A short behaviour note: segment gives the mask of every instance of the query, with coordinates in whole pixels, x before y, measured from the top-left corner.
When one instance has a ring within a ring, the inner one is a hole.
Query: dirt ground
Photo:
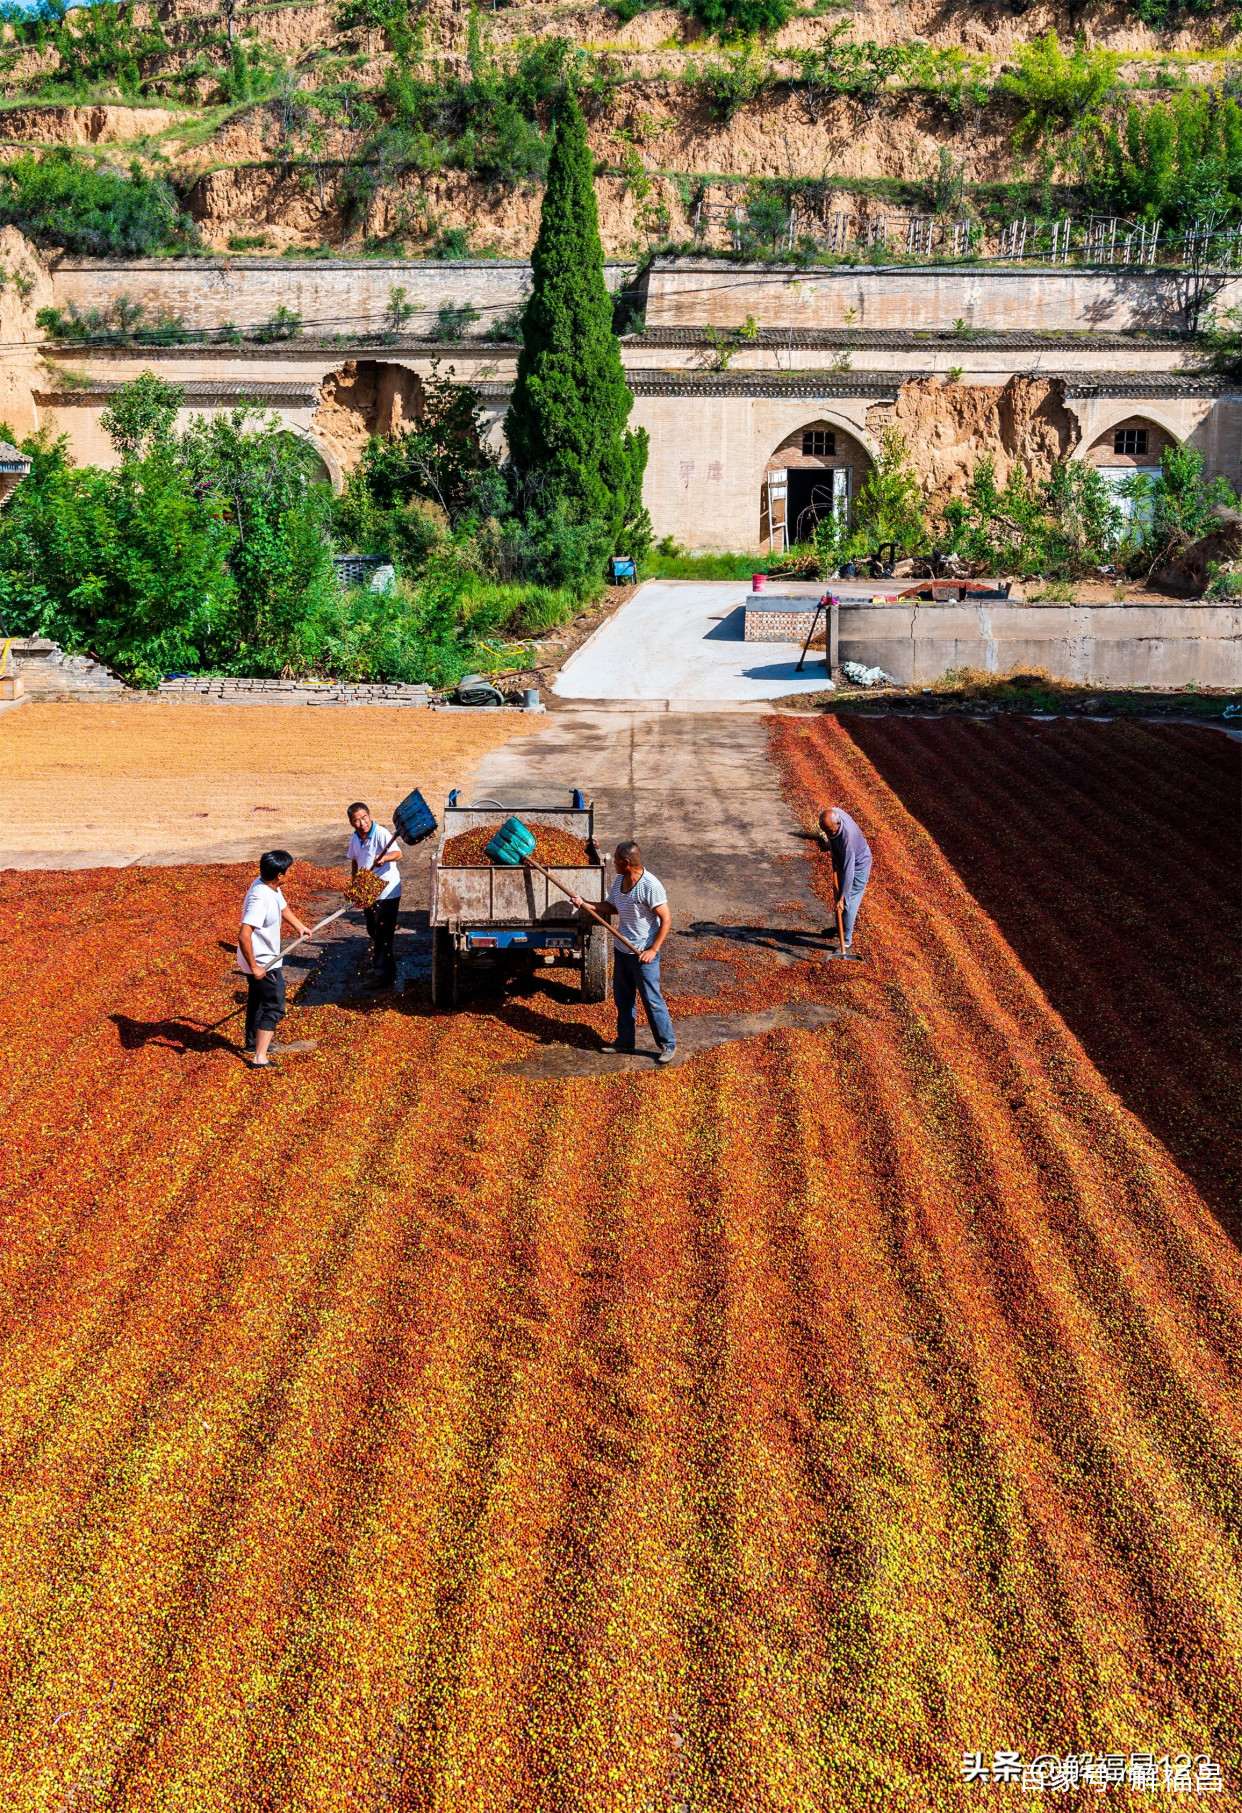
[[[0,1605],[0,1802],[17,1813],[62,1807],[454,1813],[873,1813],[956,1813],[989,1798],[961,1777],[965,1753],[1210,1760],[1233,1806],[1242,1762],[1238,1547],[1242,1290],[1236,1231],[1238,748],[1217,731],[1122,724],[845,724],[786,717],[765,725],[785,797],[765,899],[721,840],[699,890],[715,919],[669,989],[675,1024],[714,1023],[672,1071],[588,1076],[571,1062],[612,1034],[609,1011],[559,983],[478,996],[434,1014],[425,988],[293,1005],[286,1032],[317,1047],[266,1076],[241,1063],[228,954],[243,869],[207,866],[0,877],[0,937],[27,960],[0,973]],[[876,852],[853,965],[824,960],[824,872],[805,833],[824,798],[847,800]],[[617,817],[653,767],[650,739],[615,743]],[[591,765],[561,719],[556,773]],[[1162,865],[1150,861],[1150,811],[1165,827]],[[709,1001],[694,980],[706,960],[720,975]],[[1162,1786],[1117,1804],[1174,1805]]]
[[[519,714],[472,716],[401,709],[127,703],[115,704],[31,704],[0,716],[0,866],[89,866],[151,860],[246,860],[260,849],[285,845],[301,858],[340,861],[346,835],[344,809],[353,798],[364,798],[380,820],[415,786],[437,811],[449,787],[465,784],[478,758],[515,737],[537,734],[547,720]]]

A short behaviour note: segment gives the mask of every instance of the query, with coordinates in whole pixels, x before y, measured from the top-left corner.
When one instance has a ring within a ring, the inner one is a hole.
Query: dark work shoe
[[[598,1049],[601,1053],[611,1054],[634,1055],[635,1047],[622,1045],[615,1041],[611,1041],[601,1045]]]

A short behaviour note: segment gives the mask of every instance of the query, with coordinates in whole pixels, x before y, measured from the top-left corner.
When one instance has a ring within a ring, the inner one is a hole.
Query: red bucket
[[[752,591],[759,592],[765,590],[767,577],[766,573],[759,572],[752,575]]]

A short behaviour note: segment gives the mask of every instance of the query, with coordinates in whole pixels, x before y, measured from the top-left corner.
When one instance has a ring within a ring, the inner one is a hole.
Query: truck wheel
[[[591,931],[584,956],[582,989],[584,1000],[588,1002],[602,1002],[607,998],[609,977],[609,956],[610,938],[602,929],[596,928]]]
[[[451,934],[443,927],[434,927],[433,932],[432,973],[431,981],[432,1003],[434,1007],[445,1009],[456,1006],[458,997],[457,976],[457,955]]]

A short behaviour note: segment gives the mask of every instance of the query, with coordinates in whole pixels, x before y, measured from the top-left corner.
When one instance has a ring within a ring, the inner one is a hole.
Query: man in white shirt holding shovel
[[[360,870],[371,870],[381,855],[385,859],[375,872],[378,880],[383,883],[383,892],[373,905],[365,909],[366,926],[372,941],[377,982],[381,987],[392,988],[397,978],[394,944],[402,886],[398,864],[403,853],[394,833],[376,824],[365,803],[357,801],[348,808],[347,816],[353,831],[348,848],[352,876],[356,876]]]
[[[633,947],[633,951],[618,945],[613,952],[613,993],[617,1011],[617,1038],[600,1049],[608,1052],[631,1053],[635,1050],[638,1000],[640,996],[657,1046],[656,1064],[665,1065],[673,1062],[677,1039],[660,986],[659,952],[671,929],[671,914],[663,884],[643,866],[638,843],[626,840],[613,852],[617,876],[600,911],[603,917],[617,916],[619,931]],[[585,904],[578,896],[569,897],[579,909]]]
[[[310,931],[288,906],[279,884],[294,862],[288,851],[274,850],[261,855],[259,877],[250,885],[245,898],[237,948],[237,967],[248,977],[245,1035],[246,1050],[253,1051],[253,1068],[274,1067],[269,1051],[276,1029],[285,1014],[285,983],[281,951],[282,922],[287,921],[300,936]]]

